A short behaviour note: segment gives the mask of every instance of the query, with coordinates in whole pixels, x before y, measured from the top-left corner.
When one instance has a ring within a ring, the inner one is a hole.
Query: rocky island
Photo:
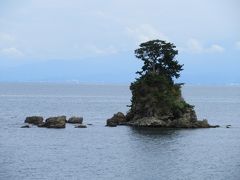
[[[136,72],[139,76],[135,82],[131,83],[130,88],[132,96],[130,108],[126,115],[120,112],[116,113],[113,117],[107,120],[106,125],[112,127],[119,125],[125,125],[141,127],[153,127],[176,128],[204,128],[219,127],[210,125],[207,120],[198,120],[193,105],[188,104],[182,97],[181,88],[184,83],[174,83],[175,80],[180,77],[180,73],[183,69],[183,65],[179,64],[175,58],[178,53],[174,44],[160,40],[153,40],[140,44],[139,48],[135,50],[135,56],[144,62],[144,64],[141,71]]]
[[[79,117],[73,116],[71,117],[67,120],[66,116],[59,116],[51,117],[47,118],[44,122],[44,118],[41,116],[29,116],[28,118],[27,116],[24,122],[25,123],[27,123],[21,127],[24,128],[30,128],[30,125],[34,125],[41,128],[48,128],[61,129],[66,127],[66,123],[73,124],[75,124],[75,128],[87,128],[87,126],[83,124],[83,117]]]

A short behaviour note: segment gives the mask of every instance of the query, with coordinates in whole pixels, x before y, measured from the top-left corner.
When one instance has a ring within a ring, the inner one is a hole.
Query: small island
[[[160,40],[153,40],[142,43],[139,48],[135,50],[135,57],[142,60],[144,64],[140,71],[136,72],[139,76],[135,82],[131,83],[130,88],[132,96],[130,108],[126,115],[120,112],[113,115],[113,117],[107,120],[106,125],[112,127],[119,125],[126,125],[138,127],[152,127],[175,128],[203,128],[220,127],[217,125],[213,126],[209,124],[207,120],[198,120],[193,105],[188,104],[182,97],[181,88],[184,83],[177,83],[173,82],[180,77],[180,73],[183,69],[183,66],[175,59],[178,52],[174,44]]]

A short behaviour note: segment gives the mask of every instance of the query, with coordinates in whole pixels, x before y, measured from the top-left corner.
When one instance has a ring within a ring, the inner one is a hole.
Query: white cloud
[[[9,47],[11,48],[4,48],[0,50],[0,54],[5,56],[12,57],[20,57],[24,56],[23,52],[19,50],[14,47]]]
[[[168,40],[167,36],[166,36],[161,32],[156,29],[152,26],[148,24],[142,24],[142,25],[132,28],[134,27],[126,27],[126,31],[129,36],[133,38],[137,41],[137,43],[148,41],[153,39],[157,39]]]
[[[235,44],[236,49],[240,50],[240,41],[237,41]]]
[[[8,33],[2,32],[0,32],[0,56],[16,58],[22,57],[24,56],[23,52],[18,49],[14,47],[16,42],[14,36]]]
[[[7,33],[1,32],[0,33],[0,42],[13,42],[15,40],[13,36]]]
[[[202,43],[196,39],[191,38],[191,39],[188,40],[186,44],[187,44],[185,48],[179,48],[186,52],[191,53],[221,53],[225,51],[224,47],[221,46],[217,44],[213,44],[209,47],[204,47]]]
[[[7,33],[1,32],[0,33],[0,51],[2,48],[9,47],[13,46],[15,42],[15,38],[11,35]]]
[[[214,44],[209,47],[211,48],[206,49],[207,52],[211,52],[216,53],[214,52],[219,53],[224,52],[225,49],[221,46],[216,44]]]

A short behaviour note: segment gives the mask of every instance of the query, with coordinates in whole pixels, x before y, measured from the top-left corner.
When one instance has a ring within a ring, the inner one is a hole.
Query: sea
[[[105,180],[112,179],[135,180],[213,180],[240,180],[240,86],[186,86],[182,87],[183,96],[187,102],[195,106],[196,113],[199,119],[207,119],[211,125],[220,125],[220,128],[200,129],[169,129],[147,128],[134,128],[125,126],[111,127],[105,127],[106,120],[118,111],[126,113],[130,104],[131,96],[129,85],[97,85],[62,83],[0,83],[0,180]],[[75,116],[83,116],[83,124],[92,124],[85,128],[74,128],[74,125],[68,124],[65,129],[51,129],[34,127],[28,128],[20,128],[24,123],[25,117],[36,115],[46,117],[64,115],[68,117]],[[225,127],[231,125],[229,129]]]

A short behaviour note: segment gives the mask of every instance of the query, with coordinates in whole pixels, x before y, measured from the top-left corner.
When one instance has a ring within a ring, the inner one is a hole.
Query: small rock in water
[[[115,114],[114,114],[112,118],[108,119],[107,118],[106,125],[107,126],[112,127],[116,127],[118,125],[124,125],[122,124],[126,123],[126,118],[124,114],[120,112],[119,112]]]
[[[58,117],[53,117],[47,118],[44,124],[42,124],[39,126],[38,127],[54,128],[65,128],[66,116],[56,116]]]
[[[70,117],[67,122],[67,123],[78,124],[82,124],[83,120],[83,117],[78,117],[72,116],[74,117]]]
[[[210,128],[217,128],[221,126],[218,125],[210,125]]]
[[[226,128],[230,128],[232,126],[230,125],[226,125]]]
[[[43,122],[43,117],[39,116],[29,116],[31,117],[26,117],[25,122],[26,123],[37,125],[44,123]]]
[[[76,125],[75,128],[87,128],[87,126],[83,124],[78,124],[80,125]]]
[[[21,128],[30,128],[30,126],[28,125],[25,125],[21,126]]]
[[[110,123],[107,125],[105,126],[112,127],[117,127],[117,124],[115,123]]]
[[[88,124],[86,125],[94,125],[90,123]]]
[[[46,127],[45,124],[46,123],[43,123],[36,125],[41,128],[42,127]]]

